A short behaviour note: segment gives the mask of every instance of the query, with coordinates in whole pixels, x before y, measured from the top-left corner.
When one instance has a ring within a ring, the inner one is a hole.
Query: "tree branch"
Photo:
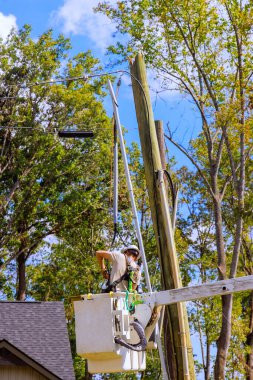
[[[174,145],[189,159],[196,168],[203,180],[206,185],[209,192],[214,199],[216,199],[216,197],[213,191],[209,182],[203,172],[199,166],[196,162],[190,155],[186,150],[186,149],[181,146],[170,137],[169,136],[165,134],[164,136]]]
[[[210,97],[211,98],[215,109],[216,109],[217,112],[219,109],[218,103],[216,99],[210,84],[207,78],[206,74],[200,65],[196,57],[195,51],[192,50],[190,46],[187,38],[178,20],[178,17],[174,15],[172,11],[170,11],[171,16],[173,20],[178,28],[183,38],[187,48],[192,57],[193,60],[203,79]]]

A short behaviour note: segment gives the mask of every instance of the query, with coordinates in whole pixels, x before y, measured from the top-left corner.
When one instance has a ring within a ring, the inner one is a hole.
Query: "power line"
[[[19,82],[15,84],[5,84],[6,87],[19,87],[22,89],[24,89],[40,85],[53,84],[61,82],[65,82],[72,81],[82,80],[86,82],[89,79],[97,77],[113,75],[114,74],[126,72],[129,74],[131,74],[124,70],[118,70],[110,72],[109,72],[98,74],[100,73],[88,75],[84,75],[75,77],[53,78],[49,80],[38,81],[32,82],[26,84]],[[1,82],[4,83],[4,81]]]
[[[116,70],[110,72],[100,73],[88,75],[84,75],[75,77],[53,78],[48,80],[31,82],[26,84],[19,82],[21,83],[13,84],[8,84],[6,85],[3,80],[2,83],[4,83],[6,87],[15,87],[19,86],[22,89],[24,89],[36,86],[48,84],[53,84],[61,82],[66,82],[71,81],[82,80],[86,82],[87,80],[92,78],[99,77],[108,76],[121,73],[122,74],[126,74],[133,78],[139,85],[141,88],[142,86],[139,80],[132,74],[129,71],[125,70]],[[13,98],[11,97],[2,97],[5,98]]]
[[[32,82],[25,84],[21,83],[5,85],[7,87],[16,87],[18,86],[23,89],[27,89],[36,86],[48,84],[53,84],[61,82],[66,82],[71,81],[82,80],[86,82],[88,79],[97,77],[108,76],[115,74],[121,74],[121,78],[125,74],[126,74],[133,78],[138,84],[144,94],[145,102],[147,102],[144,90],[139,80],[133,74],[126,70],[116,70],[111,72],[99,73],[95,74],[72,77],[59,78],[47,80],[42,81]],[[20,129],[30,129],[39,132],[53,134],[57,133],[61,130],[55,127],[53,131],[47,131],[41,126],[39,130],[35,127],[30,127],[22,126],[18,127],[12,126],[0,126],[0,130],[7,129],[17,130]],[[0,97],[0,99],[13,99],[18,98],[18,96],[14,97],[8,97]],[[95,130],[106,129],[101,127],[96,127]],[[45,122],[49,120],[40,120],[40,122]],[[77,126],[81,124],[74,125]]]
[[[45,126],[45,128],[41,127],[43,126],[38,127],[34,127],[18,126],[17,127],[13,126],[0,126],[0,130],[6,130],[10,129],[11,130],[22,130],[22,129],[26,130],[30,130],[39,132],[50,133],[57,133],[63,130],[60,129],[58,128],[55,128],[51,131],[47,131]],[[104,126],[106,127],[93,127],[93,132],[104,130],[109,130],[112,128]],[[89,128],[86,129],[82,129],[83,132],[89,132],[92,130]],[[68,131],[70,132],[74,132],[74,131],[69,129]],[[80,130],[76,130],[77,133]],[[77,126],[76,124],[75,127]]]

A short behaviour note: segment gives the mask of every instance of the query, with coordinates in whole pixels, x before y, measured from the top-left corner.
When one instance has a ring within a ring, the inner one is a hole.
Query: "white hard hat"
[[[133,250],[137,252],[138,253],[137,258],[141,257],[140,256],[140,252],[139,248],[135,245],[130,245],[128,246],[122,250],[123,253],[127,252],[125,251]]]

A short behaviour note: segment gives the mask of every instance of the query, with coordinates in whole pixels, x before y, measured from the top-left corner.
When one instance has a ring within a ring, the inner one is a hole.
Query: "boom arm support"
[[[231,293],[249,290],[253,290],[253,275],[249,275],[251,276],[247,276],[209,283],[195,286],[191,286],[175,289],[157,292],[143,294],[142,296],[144,303],[158,306],[194,300],[219,295],[231,294]]]

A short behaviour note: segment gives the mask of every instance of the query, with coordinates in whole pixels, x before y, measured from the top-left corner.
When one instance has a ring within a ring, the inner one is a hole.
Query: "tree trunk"
[[[206,364],[204,370],[205,376],[205,380],[210,380],[211,359],[210,361],[211,357],[210,352],[210,345],[208,337],[208,333],[206,336],[207,341],[206,344]]]
[[[222,325],[220,335],[217,341],[217,352],[214,370],[214,376],[215,380],[225,380],[225,369],[228,351],[230,341],[231,333],[231,324],[232,306],[232,302],[233,298],[232,294],[222,296]]]
[[[231,334],[231,324],[232,306],[232,302],[233,298],[231,294],[222,296],[222,324],[220,334],[218,339],[216,343],[217,345],[217,353],[215,363],[214,372],[214,376],[215,380],[221,380],[225,379],[225,370],[227,358],[228,350],[230,342]],[[221,204],[218,193],[219,192],[215,191],[216,199],[214,201],[215,231],[216,229],[216,242],[218,257],[218,261],[219,279],[222,280],[226,278],[226,257],[224,248],[223,227]],[[213,182],[214,186],[214,191],[218,188],[214,178]]]
[[[219,280],[223,280],[226,279],[226,257],[224,245],[223,228],[222,211],[221,206],[221,202],[219,198],[219,193],[217,189],[217,185],[216,180],[213,180],[214,184],[214,192],[215,196],[214,203],[214,209],[215,227],[216,243],[218,258],[218,262]]]
[[[205,380],[209,380],[210,372],[209,374],[210,368],[210,346],[208,342],[208,338],[206,335],[206,357],[205,359],[204,350],[204,344],[202,334],[201,326],[199,320],[198,321],[198,330],[200,339],[200,343],[202,359],[202,363],[204,371],[204,374]]]
[[[250,331],[247,337],[246,343],[249,348],[250,346],[250,351],[247,355],[246,357],[247,375],[246,380],[253,380],[253,292],[251,292],[250,301],[250,323],[249,325]]]
[[[19,301],[25,301],[26,295],[26,255],[24,252],[20,254],[17,259],[17,292],[16,299]]]

